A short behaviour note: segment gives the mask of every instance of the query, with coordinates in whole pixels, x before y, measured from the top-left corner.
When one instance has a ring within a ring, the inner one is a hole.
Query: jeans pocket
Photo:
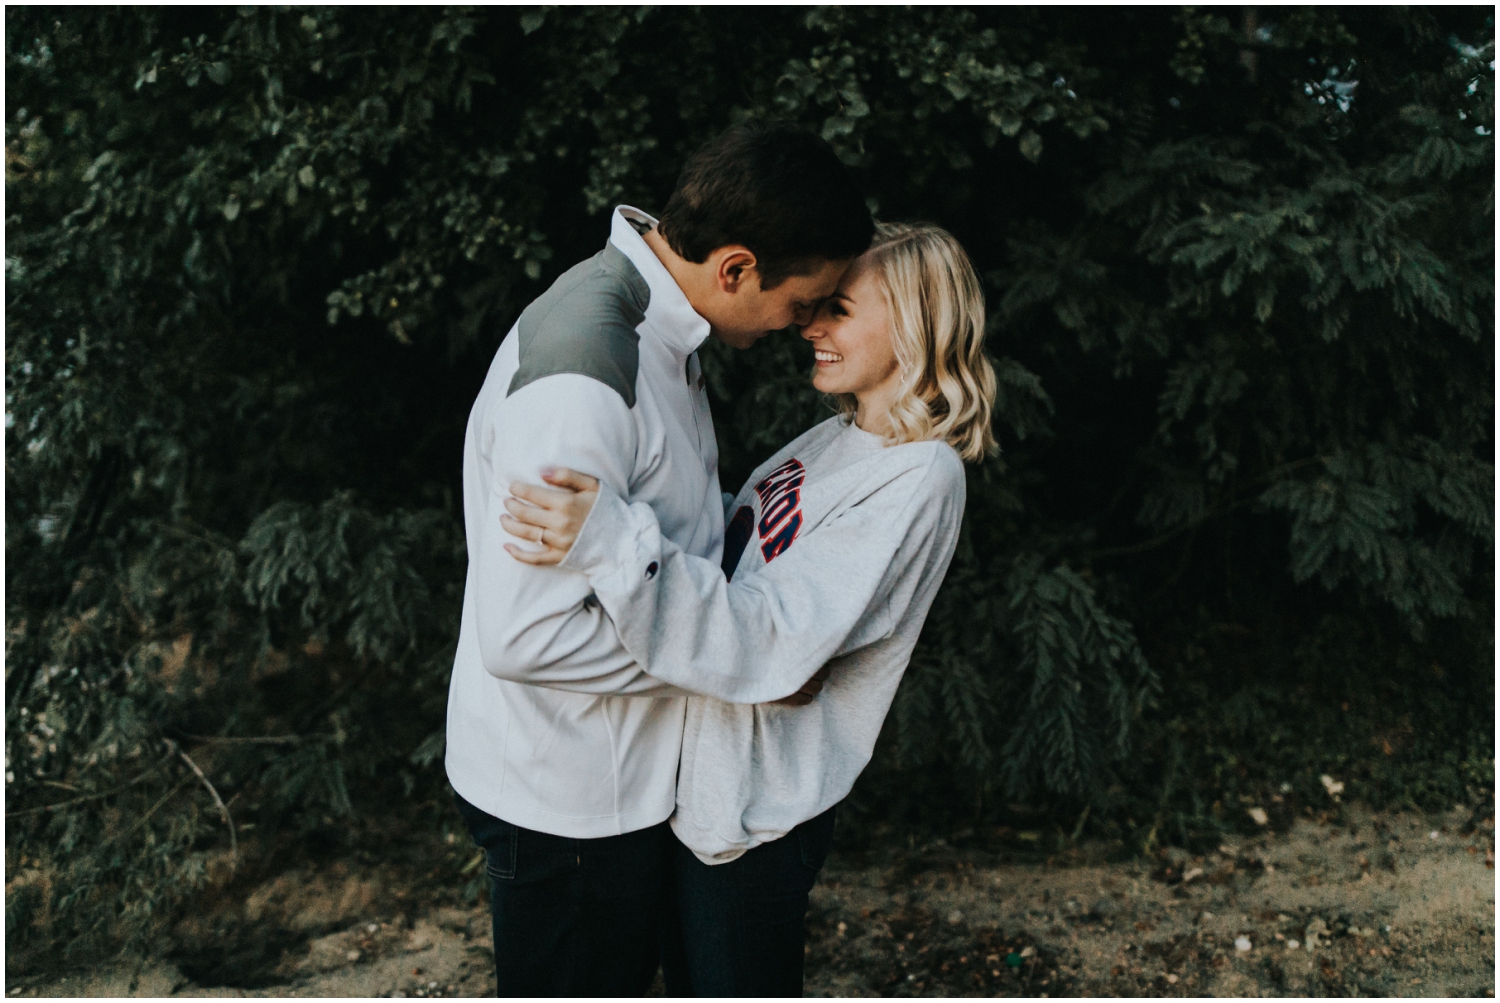
[[[496,880],[512,880],[516,874],[519,830],[516,826],[500,821],[499,830],[485,847],[486,867],[490,878]]]

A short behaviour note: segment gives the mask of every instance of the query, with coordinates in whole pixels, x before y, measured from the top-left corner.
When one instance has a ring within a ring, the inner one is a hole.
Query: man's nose
[[[802,307],[793,309],[793,319],[792,323],[797,326],[805,329],[812,321],[815,311],[814,307]]]

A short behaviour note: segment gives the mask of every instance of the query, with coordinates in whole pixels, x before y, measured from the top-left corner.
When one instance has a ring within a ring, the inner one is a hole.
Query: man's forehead
[[[835,260],[821,259],[810,273],[790,276],[787,282],[795,283],[794,287],[798,292],[820,298],[830,295],[837,287],[840,281],[852,264],[852,260]]]

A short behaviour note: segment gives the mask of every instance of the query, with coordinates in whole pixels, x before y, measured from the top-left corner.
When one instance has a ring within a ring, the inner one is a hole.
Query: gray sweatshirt
[[[800,436],[756,470],[729,509],[722,566],[688,553],[662,535],[649,505],[626,503],[606,485],[563,566],[584,572],[626,649],[650,675],[662,681],[716,692],[726,699],[689,696],[673,826],[678,838],[708,864],[725,862],[813,817],[845,798],[868,759],[956,544],[966,494],[962,461],[949,445],[935,441],[890,445],[841,418],[831,418]],[[801,709],[767,704],[788,694],[830,661],[832,672],[819,698]]]

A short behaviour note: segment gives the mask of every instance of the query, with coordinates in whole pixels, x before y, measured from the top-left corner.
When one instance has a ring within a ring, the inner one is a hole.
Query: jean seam
[[[518,837],[519,831],[514,825],[507,825],[508,832],[508,858],[504,867],[496,867],[492,862],[493,854],[487,851],[486,856],[487,871],[492,879],[503,880],[509,880],[514,879],[516,873],[517,861]]]

